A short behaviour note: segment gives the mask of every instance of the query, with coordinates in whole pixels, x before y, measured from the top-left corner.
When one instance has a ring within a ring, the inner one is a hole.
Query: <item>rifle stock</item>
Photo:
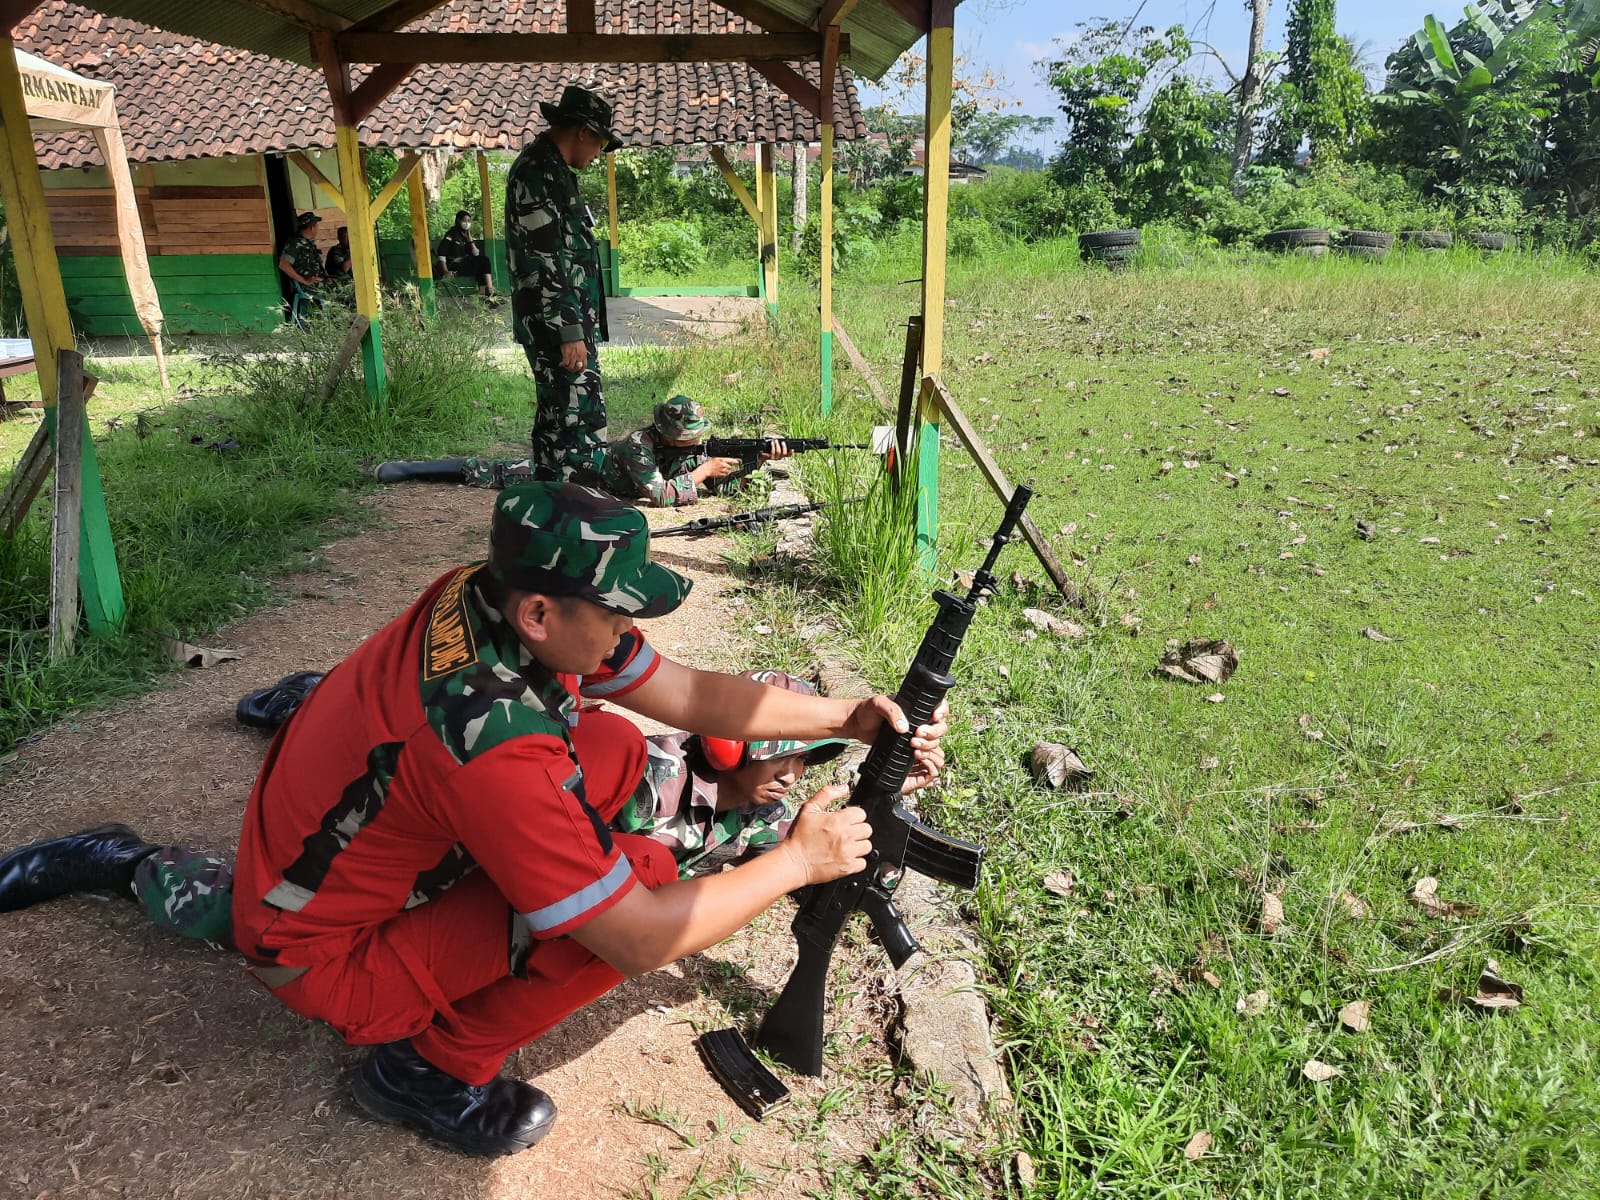
[[[821,1072],[823,1024],[821,1008],[832,951],[847,919],[859,908],[868,915],[897,968],[919,948],[891,900],[902,871],[909,867],[949,882],[975,887],[981,865],[982,847],[936,833],[905,810],[899,793],[912,765],[911,733],[900,734],[885,724],[873,742],[849,801],[866,809],[874,843],[863,871],[807,889],[792,924],[800,956],[775,1005],[767,1012],[756,1034],[756,1045],[801,1074],[817,1075]],[[912,730],[929,722],[955,681],[949,672],[973,617],[981,594],[995,585],[991,569],[1032,496],[1031,489],[1018,486],[966,597],[939,590],[933,594],[939,611],[923,639],[896,695]]]
[[[870,449],[870,444],[837,443],[825,438],[795,438],[775,435],[758,437],[709,437],[701,444],[709,457],[737,458],[741,464],[741,473],[756,469],[763,454],[771,454],[779,442],[783,443],[791,454],[830,449]]]

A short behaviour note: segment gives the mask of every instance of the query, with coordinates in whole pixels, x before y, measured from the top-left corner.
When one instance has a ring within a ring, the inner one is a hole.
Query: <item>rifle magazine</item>
[[[707,1068],[728,1095],[749,1115],[759,1120],[790,1098],[789,1090],[763,1065],[736,1030],[725,1028],[701,1034],[696,1040],[696,1046]]]

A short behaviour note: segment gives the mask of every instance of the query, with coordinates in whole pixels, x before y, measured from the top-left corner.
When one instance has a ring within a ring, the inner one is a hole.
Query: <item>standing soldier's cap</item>
[[[599,134],[607,140],[606,152],[614,151],[622,145],[612,130],[613,112],[611,105],[595,93],[576,85],[567,85],[564,90],[558,105],[540,102],[541,113],[549,124],[557,127],[584,126]]]
[[[611,611],[637,617],[656,617],[673,611],[685,600],[693,581],[649,559],[649,528],[642,512],[603,491],[571,483],[535,482],[502,490],[495,502],[487,567],[491,577],[508,586],[549,596],[578,596]]]
[[[683,441],[693,438],[709,429],[711,424],[701,404],[679,393],[658,404],[653,409],[653,426],[660,435],[672,441]]]
[[[323,218],[314,212],[308,212],[301,213],[297,219],[297,228],[303,230],[321,222]]]
[[[747,751],[747,761],[755,762],[804,753],[807,767],[829,762],[843,753],[848,744],[845,740],[830,738],[813,741],[777,740],[750,742]],[[817,695],[817,689],[808,682],[777,670],[760,669],[743,672],[744,677],[769,685],[806,695]]]

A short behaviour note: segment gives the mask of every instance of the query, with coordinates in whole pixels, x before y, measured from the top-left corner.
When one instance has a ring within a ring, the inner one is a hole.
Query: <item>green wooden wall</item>
[[[166,320],[166,331],[177,334],[269,330],[284,320],[278,272],[270,254],[156,255],[150,258],[152,275]],[[59,260],[68,306],[76,328],[88,335],[140,335],[143,331],[135,314],[120,258],[113,256],[63,256]]]

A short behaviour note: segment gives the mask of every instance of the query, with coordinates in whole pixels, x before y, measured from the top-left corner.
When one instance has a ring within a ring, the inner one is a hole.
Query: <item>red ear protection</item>
[[[739,768],[743,762],[747,745],[741,741],[703,736],[700,738],[701,748],[707,763],[712,769],[720,771],[730,771]]]

